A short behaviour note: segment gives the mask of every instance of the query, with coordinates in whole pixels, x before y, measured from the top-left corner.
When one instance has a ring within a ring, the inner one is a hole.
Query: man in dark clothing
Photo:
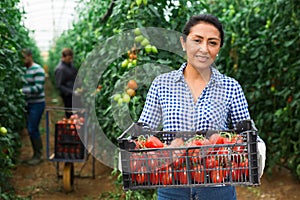
[[[64,106],[67,109],[65,113],[66,114],[66,118],[71,118],[69,117],[73,114],[72,113],[67,111],[67,110],[71,110],[72,106],[72,98],[74,83],[78,72],[76,68],[74,67],[73,62],[73,53],[71,49],[67,48],[66,48],[62,50],[62,56],[61,60],[57,66],[55,72],[56,87],[57,87],[63,100]]]

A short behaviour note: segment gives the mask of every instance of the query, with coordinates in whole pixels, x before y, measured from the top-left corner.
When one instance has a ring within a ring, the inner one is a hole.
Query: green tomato
[[[128,59],[126,59],[122,62],[121,66],[124,68],[127,67],[128,63],[129,63]]]
[[[158,51],[156,47],[157,46],[152,46],[151,51],[154,53],[158,53]]]
[[[142,4],[143,0],[136,0],[136,4],[139,6]]]
[[[151,53],[152,49],[152,47],[149,43],[146,47],[145,45],[145,49],[146,53]]]
[[[135,37],[134,41],[138,43],[143,41],[144,40],[144,36],[143,35],[139,35]]]
[[[149,45],[149,42],[147,38],[144,38],[141,43],[142,46],[146,46]]]
[[[147,5],[148,1],[147,0],[143,0],[143,4],[146,5]]]
[[[135,28],[134,30],[134,34],[137,35],[137,36],[142,34],[140,29],[139,28]]]
[[[132,61],[132,65],[135,66],[137,65],[137,59],[135,59]]]
[[[0,130],[0,131],[2,135],[6,135],[7,133],[7,129],[5,127],[1,127]]]
[[[129,64],[128,62],[128,67],[129,69],[135,66],[133,64],[131,61]]]
[[[130,97],[127,93],[124,93],[123,96],[122,100],[124,101],[122,102],[129,103],[131,98]]]
[[[123,99],[121,98],[119,98],[117,102],[119,106],[120,105],[123,103]]]
[[[270,90],[272,91],[270,92],[275,92],[276,89],[275,86],[271,86]]]
[[[121,99],[121,94],[115,94],[113,98],[114,100],[115,101],[119,101],[117,100]]]

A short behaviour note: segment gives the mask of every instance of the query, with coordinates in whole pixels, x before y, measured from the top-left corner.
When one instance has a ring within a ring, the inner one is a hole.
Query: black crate
[[[213,130],[192,132],[178,132],[152,131],[148,128],[142,129],[143,124],[134,124],[121,135],[118,139],[121,153],[121,160],[124,190],[145,189],[149,189],[161,187],[191,187],[225,185],[259,185],[260,183],[258,172],[257,153],[257,131],[251,120],[247,120],[238,124],[237,129],[233,130],[217,131]],[[240,136],[238,142],[231,144],[220,144],[191,147],[136,149],[134,140],[140,135],[153,135],[159,138],[163,143],[168,144],[176,138],[181,138],[185,141],[196,135],[202,135],[208,138],[213,134],[226,132],[235,133]]]
[[[84,152],[85,148],[84,145],[81,140],[77,130],[75,124],[68,124],[70,123],[62,124],[56,123],[55,126],[55,149],[54,147],[55,157],[53,158],[60,159],[70,159],[74,160],[79,159],[83,159],[84,157]]]

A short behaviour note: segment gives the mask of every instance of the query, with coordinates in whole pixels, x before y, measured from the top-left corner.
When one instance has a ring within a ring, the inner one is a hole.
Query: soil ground
[[[60,175],[63,171],[63,163],[59,163],[59,169],[56,168],[56,162],[51,162],[45,158],[44,162],[36,166],[28,166],[24,164],[19,164],[13,171],[13,177],[12,181],[18,195],[22,197],[28,197],[28,199],[37,200],[84,200],[101,199],[100,197],[101,193],[119,191],[114,183],[115,179],[111,175],[112,169],[95,160],[95,178],[92,178],[92,156],[90,155],[85,163],[74,163],[75,174],[74,181],[74,188],[72,192],[66,193],[63,188],[63,179],[57,176],[57,171]],[[261,185],[258,187],[237,187],[237,200],[293,200],[300,199],[300,184],[291,174],[288,170],[282,169],[274,169],[273,175],[269,177],[265,174],[261,180]],[[27,133],[22,133],[22,146],[20,158],[22,160],[30,158],[32,154],[31,145]],[[47,78],[46,85],[47,106],[57,106],[61,105],[61,101],[59,98],[57,103],[54,103],[53,98],[58,98],[52,87],[51,83]],[[45,117],[42,118],[41,127],[43,141],[46,141],[45,126]],[[44,158],[46,154],[44,150]],[[76,176],[80,174],[80,178]]]

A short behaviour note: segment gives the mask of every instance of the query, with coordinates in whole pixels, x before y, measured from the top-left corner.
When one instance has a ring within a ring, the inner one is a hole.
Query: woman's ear
[[[180,40],[183,51],[186,51],[186,42],[182,36],[181,35]]]

